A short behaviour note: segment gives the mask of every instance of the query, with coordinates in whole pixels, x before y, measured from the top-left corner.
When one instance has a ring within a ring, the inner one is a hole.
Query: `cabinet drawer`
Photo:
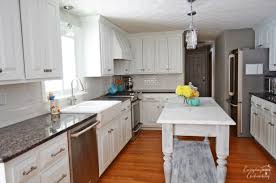
[[[65,133],[49,142],[45,144],[42,148],[40,152],[40,165],[41,169],[43,169],[49,166],[59,159],[63,157],[67,156],[68,152],[67,138],[66,133]]]
[[[70,183],[70,179],[69,168],[68,158],[63,158],[51,167],[43,172],[41,175],[41,183]]]
[[[36,154],[31,154],[33,153],[29,154],[24,158],[16,162],[18,162],[19,163],[15,163],[12,167],[13,167],[12,176],[14,179],[14,183],[23,183],[32,182],[32,180],[31,179],[38,174],[39,170],[38,162]]]

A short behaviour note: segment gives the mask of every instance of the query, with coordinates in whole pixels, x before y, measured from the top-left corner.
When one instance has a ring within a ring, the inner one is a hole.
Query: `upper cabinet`
[[[183,73],[184,52],[183,39],[183,31],[175,31],[173,32],[150,33],[136,34],[130,35],[131,50],[133,55],[132,70],[134,74],[171,74],[169,73],[178,74]]]
[[[111,23],[106,20],[100,16],[90,16],[82,18],[82,28],[83,54],[84,59],[77,63],[78,67],[80,76],[85,77],[93,77],[110,76],[114,75],[113,52],[113,32],[112,28]]]
[[[62,78],[62,65],[61,46],[59,8],[58,0],[20,0],[23,38],[24,53],[25,65],[26,79],[54,78]]]
[[[61,48],[59,8],[58,0],[3,0],[0,4],[0,81],[0,85],[13,83],[26,82],[26,80],[39,79],[51,79],[62,78],[62,63]]]
[[[265,23],[260,25],[254,28],[255,32],[255,47],[258,48],[269,48],[269,70],[272,71],[276,71],[276,22],[267,22]]]
[[[23,51],[21,42],[22,42],[21,28],[20,24],[20,20],[19,1],[17,0],[6,0],[2,1],[1,0],[0,11],[0,67],[0,81],[17,80],[21,80],[25,78],[24,73]]]

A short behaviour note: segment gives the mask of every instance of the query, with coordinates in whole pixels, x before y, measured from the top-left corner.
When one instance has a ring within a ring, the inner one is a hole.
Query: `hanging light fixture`
[[[186,14],[189,16],[191,16],[191,22],[188,29],[186,31],[186,41],[187,45],[186,48],[189,49],[196,49],[197,45],[197,31],[194,26],[193,23],[193,16],[196,15],[196,11],[193,11],[193,7],[192,3],[196,0],[188,0],[188,1],[191,5],[191,9],[190,13]]]
[[[73,25],[69,22],[70,12],[73,8],[74,10],[74,7],[70,5],[64,5],[63,8],[66,13],[67,19],[69,19],[65,21],[61,21],[61,31],[63,35],[73,36],[74,32],[73,34]]]

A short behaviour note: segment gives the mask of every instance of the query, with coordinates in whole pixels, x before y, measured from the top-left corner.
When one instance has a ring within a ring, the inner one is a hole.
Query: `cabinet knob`
[[[4,72],[3,71],[1,67],[0,69],[0,73]]]
[[[125,120],[128,120],[128,117],[126,117]]]
[[[44,72],[52,72],[52,69],[44,69]]]
[[[108,69],[108,72],[112,71],[110,70],[112,69]]]

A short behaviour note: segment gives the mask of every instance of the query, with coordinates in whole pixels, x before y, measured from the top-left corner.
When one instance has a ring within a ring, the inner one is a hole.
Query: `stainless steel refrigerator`
[[[229,93],[229,97],[228,101],[230,105],[231,112],[231,116],[236,122],[236,129],[231,129],[232,133],[236,133],[238,137],[250,137],[250,92],[264,92],[264,75],[268,73],[268,66],[269,50],[264,48],[257,48],[255,49],[237,49],[232,51],[229,56],[229,72],[228,70],[229,78],[228,83]]]

